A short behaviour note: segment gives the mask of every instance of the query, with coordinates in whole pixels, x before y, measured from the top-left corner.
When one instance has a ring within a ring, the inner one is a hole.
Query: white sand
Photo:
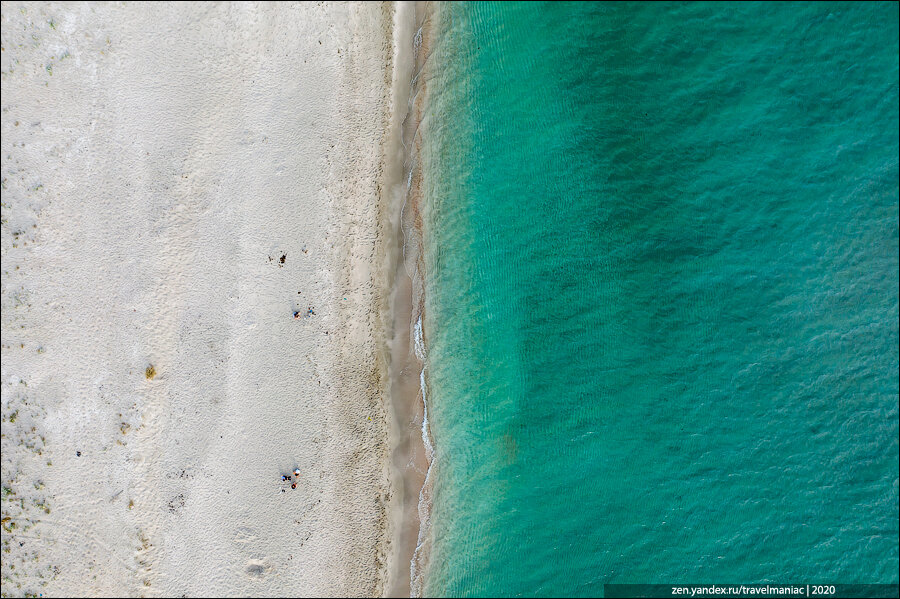
[[[395,8],[379,4],[9,4],[2,6],[2,358],[3,595],[354,595],[381,595],[387,586],[390,530],[384,322],[386,316],[383,166],[391,114]],[[279,478],[296,466],[302,471],[296,491]],[[291,312],[310,307],[316,314],[295,321]]]

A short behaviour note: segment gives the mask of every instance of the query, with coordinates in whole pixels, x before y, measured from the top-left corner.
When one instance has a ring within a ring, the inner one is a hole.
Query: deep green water
[[[429,413],[436,452],[433,539],[425,593],[432,595],[597,595],[607,582],[898,582],[898,4],[443,4],[438,12],[424,160]]]

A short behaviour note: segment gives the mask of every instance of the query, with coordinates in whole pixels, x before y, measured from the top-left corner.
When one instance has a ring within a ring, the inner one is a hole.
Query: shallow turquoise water
[[[439,12],[427,128],[425,219],[429,412],[436,453],[432,551],[425,590],[428,595],[596,595],[608,582],[898,582],[898,31],[898,4],[443,4]]]

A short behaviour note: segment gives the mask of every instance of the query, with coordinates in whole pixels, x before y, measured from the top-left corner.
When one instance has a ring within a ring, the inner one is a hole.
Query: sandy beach
[[[2,595],[142,596],[377,596],[397,587],[391,563],[392,498],[388,343],[392,251],[390,204],[397,196],[396,169],[384,168],[397,154],[397,104],[407,105],[395,55],[411,45],[415,9],[379,4],[71,4],[9,2],[2,7]]]

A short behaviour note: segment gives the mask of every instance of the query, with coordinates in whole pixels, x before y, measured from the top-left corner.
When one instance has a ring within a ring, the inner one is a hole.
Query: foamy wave
[[[426,386],[425,370],[427,365],[426,360],[426,353],[423,332],[422,318],[420,315],[415,326],[415,352],[417,357],[422,364],[422,369],[420,373],[420,390],[422,395],[423,407],[422,438],[426,451],[426,455],[429,462],[428,473],[431,469],[431,464],[433,457],[433,446],[431,442],[428,415],[428,406]],[[427,481],[427,472],[426,474],[426,483]]]
[[[415,548],[410,564],[410,584],[411,596],[421,596],[423,582],[423,574],[420,567],[424,561],[424,551],[430,530],[431,500],[431,477],[434,464],[434,451],[432,442],[428,416],[428,403],[426,378],[427,356],[424,338],[422,316],[417,319],[414,329],[414,345],[415,355],[422,364],[422,368],[420,372],[420,388],[423,404],[422,439],[428,464],[424,481],[419,493],[419,499],[417,508],[420,524]]]

